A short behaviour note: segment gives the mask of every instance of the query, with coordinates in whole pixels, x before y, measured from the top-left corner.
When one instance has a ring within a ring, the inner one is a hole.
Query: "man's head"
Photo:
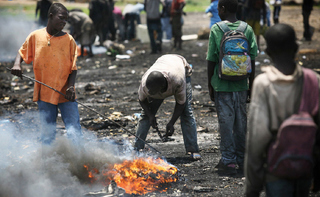
[[[68,11],[66,7],[63,4],[59,3],[53,3],[50,7],[48,13],[49,20],[48,22],[48,26],[49,26],[57,31],[61,31],[64,27],[65,26],[68,19]]]
[[[239,0],[219,0],[218,7],[218,11],[219,15],[222,20],[226,20],[224,19],[229,15],[233,14],[235,15],[237,11],[238,1]]]
[[[296,35],[294,29],[290,25],[284,24],[276,24],[268,29],[265,35],[265,38],[267,46],[266,51],[271,58],[273,58],[277,56],[287,56],[293,59],[298,49],[298,45],[296,42]]]
[[[148,92],[150,95],[154,95],[158,93],[165,92],[167,88],[167,83],[166,79],[161,72],[157,71],[154,71],[150,72],[147,78],[146,83],[146,87],[148,88]]]

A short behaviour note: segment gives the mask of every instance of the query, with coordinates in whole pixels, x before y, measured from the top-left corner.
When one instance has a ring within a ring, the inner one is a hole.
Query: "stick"
[[[134,134],[127,129],[123,126],[116,122],[110,119],[104,115],[100,113],[94,109],[76,100],[74,101],[76,102],[82,106],[96,113],[106,119],[117,125],[133,136],[134,136],[140,140],[141,140],[147,145],[155,151],[160,154],[162,154],[162,153],[153,147],[148,143],[144,140]],[[66,95],[63,93],[46,84],[35,79],[30,77],[23,74],[22,75],[22,76],[30,80],[34,81],[51,89],[65,97]],[[9,68],[5,68],[7,69],[11,71],[11,69]]]

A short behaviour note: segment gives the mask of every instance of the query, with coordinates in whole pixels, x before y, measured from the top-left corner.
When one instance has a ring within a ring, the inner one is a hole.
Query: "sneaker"
[[[218,174],[223,176],[224,175],[229,176],[227,175],[231,176],[229,175],[236,175],[237,173],[236,166],[237,165],[232,163],[230,164],[226,164],[228,165],[223,164],[221,160],[220,160],[218,164],[214,167],[219,170],[218,171],[217,174],[218,172]]]

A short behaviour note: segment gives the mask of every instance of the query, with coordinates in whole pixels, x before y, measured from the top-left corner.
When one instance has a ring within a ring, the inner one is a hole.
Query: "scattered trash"
[[[202,47],[204,44],[205,43],[197,42],[197,44],[196,42],[197,46]]]
[[[263,51],[260,52],[261,55],[265,55],[265,52]]]
[[[308,58],[304,55],[301,57],[304,59]]]
[[[111,69],[109,70],[117,68],[117,65],[112,65],[114,66],[109,66],[108,69]]]
[[[134,52],[131,50],[127,50],[126,53],[128,54],[132,54]]]
[[[134,113],[134,115],[138,120],[140,118],[141,114],[142,113]]]
[[[198,57],[200,55],[196,54],[192,54],[192,57]]]
[[[300,66],[304,65],[302,64],[304,63],[300,61],[298,62]]]
[[[130,59],[130,56],[128,55],[116,55],[116,58],[119,59]]]
[[[259,66],[260,64],[259,60],[258,62],[257,60],[255,63],[255,66]]]
[[[270,60],[268,59],[264,59],[264,63],[270,63]]]
[[[200,85],[195,85],[194,88],[198,90],[201,90],[202,88],[202,86]]]

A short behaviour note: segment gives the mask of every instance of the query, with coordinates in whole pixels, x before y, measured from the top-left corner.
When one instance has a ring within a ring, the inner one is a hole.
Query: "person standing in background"
[[[209,28],[211,28],[213,24],[215,24],[217,22],[221,21],[221,20],[218,13],[218,4],[219,0],[211,0],[211,2],[210,6],[206,9],[205,13],[209,15],[210,17],[210,24]]]
[[[281,9],[282,0],[275,0],[273,3],[274,8],[273,13],[273,20],[274,24],[278,24],[279,22],[280,13]]]
[[[127,4],[124,9],[123,12],[124,19],[125,35],[126,40],[131,41],[129,40],[134,40],[136,36],[136,27],[135,29],[136,24],[141,24],[140,15],[140,13],[143,9],[144,11],[144,4],[140,3],[138,3],[134,5],[132,4]]]
[[[170,14],[171,10],[172,0],[165,0],[164,2],[165,6],[163,6],[163,8],[161,18],[162,31],[165,32],[167,41],[168,40],[171,40],[172,36],[172,26],[170,22]]]
[[[163,0],[145,0],[144,2],[146,14],[147,16],[147,25],[151,48],[151,54],[155,54],[158,52],[162,53],[162,32],[161,19],[160,8],[160,4],[162,4],[163,8],[165,5]]]
[[[185,5],[186,5],[185,0],[174,0],[172,1],[171,12],[171,17],[172,31],[174,39],[174,48],[178,47],[179,50],[183,49],[182,48],[182,27],[183,23],[182,21],[183,9]]]
[[[303,40],[307,41],[311,41],[312,40],[312,36],[314,32],[314,27],[310,26],[309,21],[310,16],[313,9],[313,4],[314,4],[313,0],[303,0],[302,8],[303,22],[304,27]]]
[[[41,1],[37,1],[37,3],[35,12],[35,16],[37,19],[37,15],[39,11],[39,17],[38,24],[41,26],[46,26],[48,21],[48,11],[50,7],[52,4],[52,2],[48,0],[39,0]]]

